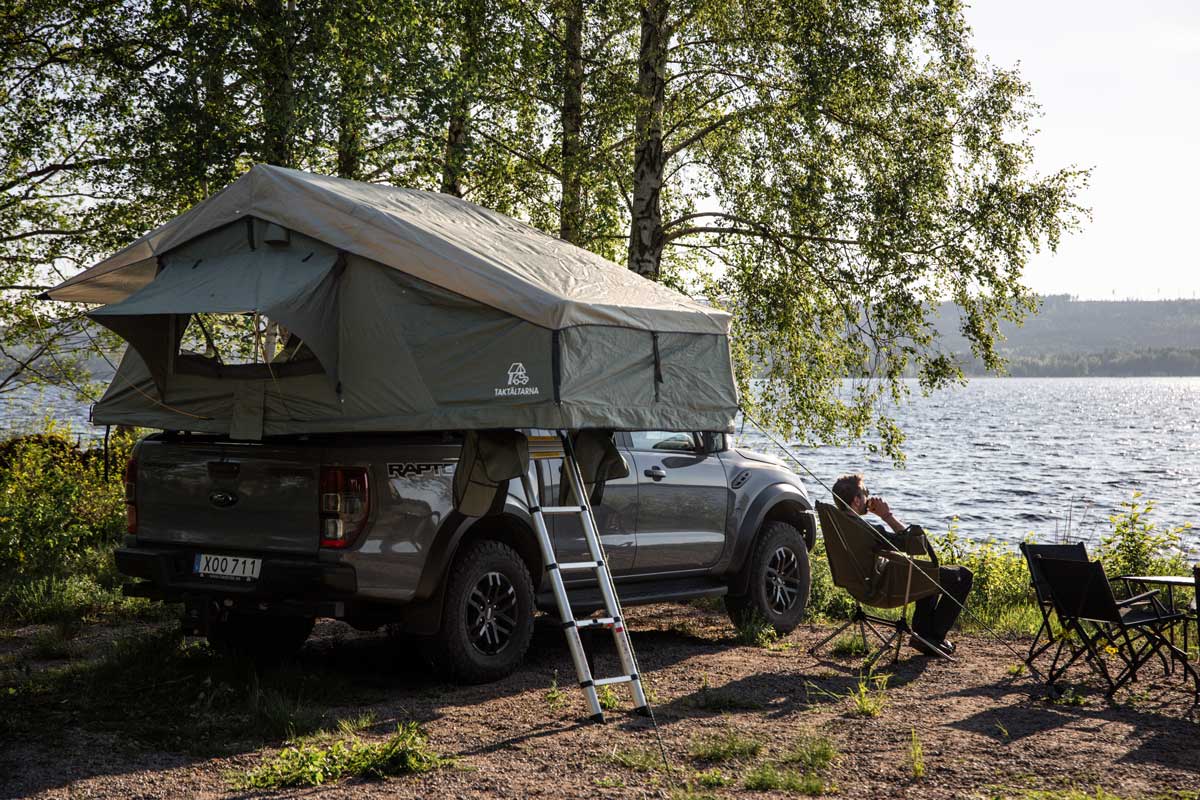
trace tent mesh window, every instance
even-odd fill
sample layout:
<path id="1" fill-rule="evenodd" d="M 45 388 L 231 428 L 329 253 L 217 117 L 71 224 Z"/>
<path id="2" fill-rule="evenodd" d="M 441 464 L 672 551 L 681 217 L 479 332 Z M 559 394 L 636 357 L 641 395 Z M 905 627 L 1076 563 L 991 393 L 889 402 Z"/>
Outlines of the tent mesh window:
<path id="1" fill-rule="evenodd" d="M 259 378 L 314 374 L 321 373 L 321 365 L 306 344 L 285 326 L 257 313 L 198 313 L 185 317 L 174 359 L 175 371 L 179 373 L 232 378 Z"/>

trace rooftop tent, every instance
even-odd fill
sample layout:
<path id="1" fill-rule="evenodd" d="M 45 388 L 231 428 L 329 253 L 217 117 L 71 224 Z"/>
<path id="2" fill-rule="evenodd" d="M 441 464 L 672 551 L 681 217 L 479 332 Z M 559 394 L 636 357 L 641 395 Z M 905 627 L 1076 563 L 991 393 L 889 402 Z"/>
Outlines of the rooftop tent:
<path id="1" fill-rule="evenodd" d="M 49 299 L 104 304 L 89 315 L 130 342 L 115 378 L 93 413 L 96 422 L 226 434 L 245 439 L 288 433 L 391 430 L 520 428 L 730 430 L 737 403 L 728 350 L 729 316 L 502 215 L 446 195 L 367 184 L 260 165 L 220 192 L 47 293 Z M 265 314 L 303 342 L 305 357 L 228 367 L 182 348 L 183 331 L 197 314 L 218 313 Z"/>

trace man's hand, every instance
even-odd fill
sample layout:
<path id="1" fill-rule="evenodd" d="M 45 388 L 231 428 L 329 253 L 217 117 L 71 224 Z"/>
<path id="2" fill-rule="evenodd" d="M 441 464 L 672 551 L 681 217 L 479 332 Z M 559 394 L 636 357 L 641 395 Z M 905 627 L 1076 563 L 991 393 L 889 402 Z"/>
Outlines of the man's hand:
<path id="1" fill-rule="evenodd" d="M 868 499 L 867 511 L 878 516 L 897 533 L 901 533 L 905 530 L 905 526 L 894 516 L 888 504 L 884 498 L 877 496 L 873 496 Z"/>
<path id="2" fill-rule="evenodd" d="M 869 512 L 874 514 L 886 520 L 887 517 L 891 516 L 891 512 L 890 507 L 883 497 L 873 496 L 868 499 L 867 508 Z"/>

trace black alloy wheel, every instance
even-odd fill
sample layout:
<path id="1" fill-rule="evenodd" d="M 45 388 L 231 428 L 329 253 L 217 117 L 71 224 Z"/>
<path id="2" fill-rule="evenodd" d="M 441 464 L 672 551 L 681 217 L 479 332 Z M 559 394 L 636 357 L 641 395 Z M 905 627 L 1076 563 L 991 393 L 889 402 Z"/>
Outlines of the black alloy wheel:
<path id="1" fill-rule="evenodd" d="M 482 683 L 497 680 L 511 674 L 520 664 L 529 646 L 533 631 L 535 610 L 533 585 L 528 567 L 514 548 L 505 543 L 493 540 L 479 540 L 463 546 L 449 570 L 443 605 L 440 630 L 422 644 L 425 655 L 437 670 L 462 683 Z"/>
<path id="2" fill-rule="evenodd" d="M 511 643 L 516 626 L 519 609 L 515 588 L 510 580 L 501 572 L 491 571 L 482 576 L 476 584 L 467 601 L 467 624 L 473 646 L 483 654 L 493 656 L 502 652 Z"/>
<path id="3" fill-rule="evenodd" d="M 744 567 L 747 582 L 745 594 L 730 594 L 725 597 L 726 608 L 734 625 L 739 627 L 759 618 L 766 621 L 781 635 L 789 633 L 800 624 L 806 611 L 811 583 L 809 555 L 805 539 L 796 527 L 781 521 L 767 521 L 760 529 Z"/>
<path id="4" fill-rule="evenodd" d="M 802 582 L 799 557 L 789 545 L 781 545 L 773 551 L 765 571 L 765 596 L 770 610 L 776 614 L 783 615 L 795 606 L 800 598 Z"/>

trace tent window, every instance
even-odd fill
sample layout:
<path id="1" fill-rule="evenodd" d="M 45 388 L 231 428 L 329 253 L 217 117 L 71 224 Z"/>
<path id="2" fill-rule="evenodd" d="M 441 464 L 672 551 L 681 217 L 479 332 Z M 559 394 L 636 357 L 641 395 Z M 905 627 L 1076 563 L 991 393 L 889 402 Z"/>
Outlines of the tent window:
<path id="1" fill-rule="evenodd" d="M 321 366 L 307 345 L 283 324 L 256 313 L 235 314 L 219 313 L 201 313 L 189 316 L 175 358 L 175 372 L 235 378 L 264 378 L 314 374 L 322 371 Z"/>

